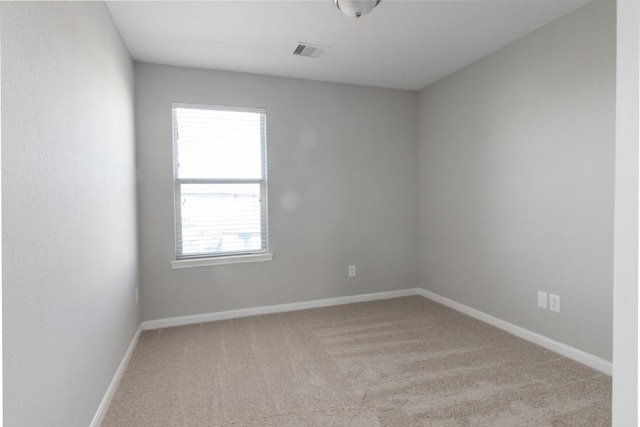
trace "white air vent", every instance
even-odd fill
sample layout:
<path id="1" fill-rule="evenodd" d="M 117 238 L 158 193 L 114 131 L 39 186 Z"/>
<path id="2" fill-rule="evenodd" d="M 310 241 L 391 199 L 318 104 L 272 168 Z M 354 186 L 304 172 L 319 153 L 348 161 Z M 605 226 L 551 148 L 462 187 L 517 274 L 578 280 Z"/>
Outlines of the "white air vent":
<path id="1" fill-rule="evenodd" d="M 297 46 L 293 52 L 293 55 L 298 56 L 317 58 L 322 55 L 328 52 L 330 47 L 325 46 L 315 45 L 300 42 Z"/>

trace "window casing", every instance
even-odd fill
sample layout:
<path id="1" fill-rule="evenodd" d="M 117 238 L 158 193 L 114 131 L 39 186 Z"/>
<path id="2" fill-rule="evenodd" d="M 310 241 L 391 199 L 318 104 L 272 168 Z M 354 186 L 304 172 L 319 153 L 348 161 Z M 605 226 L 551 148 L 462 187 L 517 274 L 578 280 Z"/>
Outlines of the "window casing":
<path id="1" fill-rule="evenodd" d="M 268 253 L 266 131 L 266 113 L 264 109 L 174 103 L 172 109 L 174 162 L 176 260 L 229 257 Z"/>

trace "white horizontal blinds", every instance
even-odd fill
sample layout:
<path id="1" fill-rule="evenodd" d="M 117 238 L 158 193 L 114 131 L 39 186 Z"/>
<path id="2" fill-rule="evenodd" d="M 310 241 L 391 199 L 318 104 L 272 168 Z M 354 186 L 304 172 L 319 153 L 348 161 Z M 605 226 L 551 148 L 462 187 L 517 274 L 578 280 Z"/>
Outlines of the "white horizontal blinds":
<path id="1" fill-rule="evenodd" d="M 175 153 L 176 235 L 176 254 L 178 259 L 263 252 L 268 249 L 266 171 L 266 120 L 264 110 L 177 104 L 173 106 L 173 133 Z"/>

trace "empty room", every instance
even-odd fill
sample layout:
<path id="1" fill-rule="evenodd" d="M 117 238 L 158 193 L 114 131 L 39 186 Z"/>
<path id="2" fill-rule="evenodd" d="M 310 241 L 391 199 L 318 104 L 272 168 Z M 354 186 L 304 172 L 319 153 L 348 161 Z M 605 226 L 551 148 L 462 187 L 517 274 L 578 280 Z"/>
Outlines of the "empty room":
<path id="1" fill-rule="evenodd" d="M 638 426 L 638 137 L 640 10 L 637 0 L 323 0 L 265 1 L 154 1 L 0 2 L 3 422 L 8 427 L 225 426 Z"/>

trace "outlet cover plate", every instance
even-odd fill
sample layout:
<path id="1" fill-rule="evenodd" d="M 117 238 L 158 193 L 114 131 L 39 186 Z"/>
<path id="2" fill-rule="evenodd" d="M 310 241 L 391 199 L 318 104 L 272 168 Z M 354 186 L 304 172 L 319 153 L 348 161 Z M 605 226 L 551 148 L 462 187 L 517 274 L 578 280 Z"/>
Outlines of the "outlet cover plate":
<path id="1" fill-rule="evenodd" d="M 348 276 L 351 277 L 355 277 L 356 275 L 356 266 L 354 265 L 349 265 L 348 268 Z"/>
<path id="2" fill-rule="evenodd" d="M 546 310 L 548 309 L 548 295 L 546 292 L 538 291 L 537 298 L 537 304 L 538 308 L 540 308 Z"/>
<path id="3" fill-rule="evenodd" d="M 559 313 L 560 313 L 560 299 L 559 295 L 549 294 L 549 309 L 554 312 Z"/>

